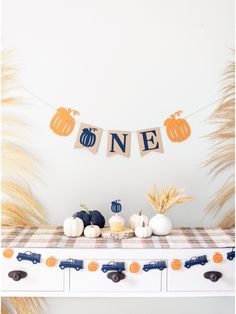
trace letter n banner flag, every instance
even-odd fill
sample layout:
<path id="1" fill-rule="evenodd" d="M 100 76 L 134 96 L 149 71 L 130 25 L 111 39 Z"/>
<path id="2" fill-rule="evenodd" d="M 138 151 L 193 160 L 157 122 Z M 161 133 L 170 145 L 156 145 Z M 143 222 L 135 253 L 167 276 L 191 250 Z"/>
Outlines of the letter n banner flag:
<path id="1" fill-rule="evenodd" d="M 149 129 L 137 131 L 137 135 L 139 144 L 140 152 L 141 156 L 143 156 L 151 152 L 155 152 L 162 153 L 164 152 L 163 145 L 162 141 L 161 136 L 160 128 L 153 128 Z"/>
<path id="2" fill-rule="evenodd" d="M 107 156 L 112 156 L 114 155 L 119 154 L 128 158 L 130 155 L 130 154 L 131 132 L 127 131 L 108 131 L 108 137 L 107 152 Z"/>

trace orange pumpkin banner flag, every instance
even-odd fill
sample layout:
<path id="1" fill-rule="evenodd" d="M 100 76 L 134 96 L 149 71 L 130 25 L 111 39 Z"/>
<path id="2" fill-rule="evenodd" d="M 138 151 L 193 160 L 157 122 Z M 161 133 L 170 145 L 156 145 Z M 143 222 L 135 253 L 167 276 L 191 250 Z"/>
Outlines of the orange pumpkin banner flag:
<path id="1" fill-rule="evenodd" d="M 75 120 L 73 116 L 71 115 L 72 113 L 75 117 L 76 114 L 79 115 L 79 112 L 70 108 L 67 109 L 63 107 L 59 107 L 61 108 L 58 108 L 56 113 L 53 117 L 50 123 L 50 127 L 54 133 L 60 136 L 66 136 L 70 135 L 74 128 L 75 124 Z"/>
<path id="2" fill-rule="evenodd" d="M 175 118 L 178 116 L 183 112 L 181 111 L 177 111 L 164 121 L 164 125 L 166 126 L 166 130 L 168 138 L 173 142 L 180 142 L 184 141 L 191 135 L 191 131 L 190 127 L 188 123 L 185 119 L 181 118 Z"/>

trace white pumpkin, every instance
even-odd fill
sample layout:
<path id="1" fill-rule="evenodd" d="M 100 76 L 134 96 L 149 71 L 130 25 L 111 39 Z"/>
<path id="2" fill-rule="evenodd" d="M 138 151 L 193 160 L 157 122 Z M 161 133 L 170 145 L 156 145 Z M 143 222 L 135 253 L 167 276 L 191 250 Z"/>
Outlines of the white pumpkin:
<path id="1" fill-rule="evenodd" d="M 136 227 L 141 226 L 142 226 L 144 221 L 145 225 L 148 225 L 148 217 L 146 215 L 142 214 L 142 211 L 140 211 L 137 215 L 137 213 L 132 215 L 129 220 L 129 225 L 131 229 L 135 230 Z"/>
<path id="2" fill-rule="evenodd" d="M 141 238 L 147 238 L 151 236 L 152 234 L 152 229 L 147 225 L 143 222 L 142 226 L 137 226 L 135 229 L 135 233 L 136 237 Z"/>
<path id="3" fill-rule="evenodd" d="M 120 232 L 124 230 L 125 225 L 125 221 L 122 217 L 117 214 L 112 216 L 111 216 L 109 220 L 109 223 L 111 231 L 116 232 Z"/>
<path id="4" fill-rule="evenodd" d="M 68 217 L 64 222 L 63 228 L 64 232 L 65 235 L 69 237 L 78 237 L 82 234 L 84 229 L 84 225 L 83 220 L 77 217 Z"/>
<path id="5" fill-rule="evenodd" d="M 101 230 L 99 226 L 91 224 L 91 225 L 86 226 L 84 230 L 84 236 L 88 238 L 98 238 L 101 234 Z"/>
<path id="6" fill-rule="evenodd" d="M 151 218 L 149 222 L 149 226 L 150 226 L 154 235 L 160 235 L 160 236 L 169 234 L 171 232 L 172 226 L 171 220 L 166 216 L 162 214 L 156 214 L 155 216 Z"/>

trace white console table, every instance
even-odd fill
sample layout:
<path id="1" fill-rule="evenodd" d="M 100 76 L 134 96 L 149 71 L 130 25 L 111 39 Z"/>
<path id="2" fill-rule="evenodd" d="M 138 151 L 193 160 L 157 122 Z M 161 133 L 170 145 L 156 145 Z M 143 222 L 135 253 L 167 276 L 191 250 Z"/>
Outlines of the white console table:
<path id="1" fill-rule="evenodd" d="M 44 226 L 40 227 L 28 227 L 2 228 L 2 254 L 7 247 L 13 249 L 13 255 L 9 258 L 2 256 L 2 296 L 12 296 L 95 297 L 158 297 L 181 296 L 234 296 L 234 258 L 228 259 L 226 254 L 232 252 L 234 245 L 234 229 L 200 228 L 182 228 L 173 230 L 170 235 L 163 237 L 154 236 L 146 239 L 135 238 L 120 240 L 109 240 L 101 238 L 91 239 L 82 237 L 76 238 L 69 238 L 65 237 L 61 226 Z M 118 280 L 108 279 L 109 269 L 105 274 L 101 269 L 111 262 L 120 263 L 125 267 L 121 272 L 117 271 L 118 275 L 123 274 Z M 81 260 L 83 269 L 78 270 L 71 268 L 60 269 L 60 263 L 69 259 Z M 29 260 L 18 261 L 19 253 L 25 254 L 26 250 L 40 255 L 40 261 L 35 264 Z M 208 259 L 204 266 L 199 263 L 193 264 L 189 269 L 185 265 L 186 261 L 196 261 L 195 255 L 198 259 L 204 256 Z M 161 260 L 167 266 L 163 270 L 151 268 L 147 271 L 143 270 L 144 265 L 157 265 Z M 48 267 L 45 260 L 53 255 L 57 260 L 57 264 L 53 267 Z M 173 270 L 171 264 L 174 259 L 178 259 L 181 263 L 181 269 Z M 219 263 L 214 262 L 213 257 L 216 252 L 220 253 L 224 259 Z M 140 267 L 139 271 L 134 273 L 130 271 L 130 266 L 135 261 Z M 94 271 L 89 271 L 88 266 L 92 261 L 96 262 L 98 269 Z M 20 279 L 14 274 L 26 274 Z M 210 277 L 213 273 L 213 277 L 206 278 L 206 272 Z M 218 274 L 220 278 L 215 278 L 214 274 Z M 13 277 L 8 276 L 13 271 Z"/>

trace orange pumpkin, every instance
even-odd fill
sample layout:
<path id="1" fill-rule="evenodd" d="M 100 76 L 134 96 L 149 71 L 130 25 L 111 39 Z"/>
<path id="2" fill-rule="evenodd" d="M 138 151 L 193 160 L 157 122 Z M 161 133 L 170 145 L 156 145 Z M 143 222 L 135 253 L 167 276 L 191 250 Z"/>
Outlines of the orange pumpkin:
<path id="1" fill-rule="evenodd" d="M 57 263 L 57 259 L 55 257 L 51 256 L 47 258 L 46 261 L 46 265 L 49 267 L 54 267 Z"/>
<path id="2" fill-rule="evenodd" d="M 217 252 L 213 255 L 213 261 L 216 263 L 221 263 L 223 261 L 223 257 L 221 253 Z"/>
<path id="3" fill-rule="evenodd" d="M 183 112 L 179 111 L 172 115 L 167 119 L 165 120 L 164 124 L 166 127 L 166 131 L 169 139 L 173 142 L 180 142 L 184 141 L 190 136 L 191 132 L 190 126 L 189 126 L 188 122 L 184 119 L 176 119 L 176 116 L 178 116 Z"/>
<path id="4" fill-rule="evenodd" d="M 92 272 L 93 272 L 97 271 L 98 267 L 98 263 L 97 263 L 93 261 L 89 263 L 88 266 L 88 270 Z"/>
<path id="5" fill-rule="evenodd" d="M 71 113 L 74 115 L 78 114 L 79 116 L 79 112 L 75 110 L 73 110 L 69 108 L 67 109 L 62 107 L 57 109 L 57 112 L 53 117 L 50 124 L 50 127 L 53 131 L 55 133 L 58 135 L 62 136 L 66 136 L 70 135 L 73 130 L 75 125 L 75 121 L 74 117 L 72 117 Z"/>
<path id="6" fill-rule="evenodd" d="M 7 258 L 11 258 L 12 257 L 14 252 L 12 248 L 5 248 L 3 251 L 3 256 Z"/>
<path id="7" fill-rule="evenodd" d="M 131 263 L 129 268 L 131 273 L 138 273 L 140 269 L 140 265 L 136 262 L 133 262 Z"/>
<path id="8" fill-rule="evenodd" d="M 179 270 L 181 268 L 182 264 L 180 260 L 179 259 L 175 259 L 171 262 L 171 266 L 173 270 Z"/>

